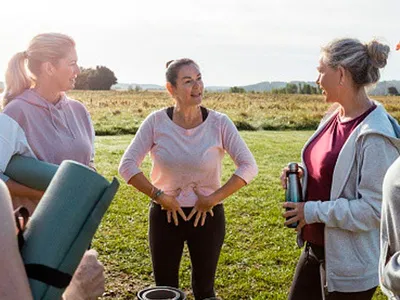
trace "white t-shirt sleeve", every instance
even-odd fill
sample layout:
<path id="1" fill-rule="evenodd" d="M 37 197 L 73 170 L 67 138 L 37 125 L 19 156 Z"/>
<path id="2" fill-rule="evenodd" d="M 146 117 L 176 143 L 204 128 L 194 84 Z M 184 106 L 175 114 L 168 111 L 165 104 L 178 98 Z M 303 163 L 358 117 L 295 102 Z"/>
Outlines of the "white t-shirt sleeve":
<path id="1" fill-rule="evenodd" d="M 8 180 L 7 176 L 3 174 L 10 160 L 13 155 L 18 154 L 25 156 L 32 157 L 36 157 L 28 143 L 25 134 L 23 130 L 17 122 L 13 119 L 4 113 L 0 113 L 0 179 L 4 181 Z"/>

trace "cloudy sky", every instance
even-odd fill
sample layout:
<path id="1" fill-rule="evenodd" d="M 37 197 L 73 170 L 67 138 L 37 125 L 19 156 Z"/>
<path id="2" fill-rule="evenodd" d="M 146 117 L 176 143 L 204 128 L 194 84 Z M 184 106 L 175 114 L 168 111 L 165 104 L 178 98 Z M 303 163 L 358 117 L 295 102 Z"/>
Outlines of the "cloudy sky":
<path id="1" fill-rule="evenodd" d="M 377 37 L 393 49 L 400 38 L 400 0 L 394 0 L 301 0 L 167 0 L 115 0 L 111 1 L 77 0 L 60 1 L 40 0 L 31 1 L 7 0 L 2 2 L 0 21 L 0 78 L 1 82 L 9 58 L 16 52 L 25 50 L 30 39 L 38 33 L 51 31 L 69 34 L 76 40 L 80 66 L 87 67 L 105 65 L 114 71 L 120 83 L 164 84 L 164 70 L 165 62 L 174 58 L 189 57 L 197 61 L 201 68 L 206 85 L 243 85 L 266 81 L 315 80 L 320 47 L 336 37 L 355 37 L 365 42 Z M 382 73 L 382 80 L 400 79 L 400 52 L 392 51 L 387 66 Z"/>

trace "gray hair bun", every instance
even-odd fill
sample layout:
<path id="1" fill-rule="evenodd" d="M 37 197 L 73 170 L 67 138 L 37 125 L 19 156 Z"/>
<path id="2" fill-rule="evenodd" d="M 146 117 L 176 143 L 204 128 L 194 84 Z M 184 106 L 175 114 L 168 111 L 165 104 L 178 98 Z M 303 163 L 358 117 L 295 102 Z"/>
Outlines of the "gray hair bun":
<path id="1" fill-rule="evenodd" d="M 368 54 L 372 65 L 377 68 L 381 68 L 385 67 L 387 63 L 387 59 L 390 51 L 390 47 L 381 43 L 376 40 L 373 40 L 367 44 L 366 45 Z"/>

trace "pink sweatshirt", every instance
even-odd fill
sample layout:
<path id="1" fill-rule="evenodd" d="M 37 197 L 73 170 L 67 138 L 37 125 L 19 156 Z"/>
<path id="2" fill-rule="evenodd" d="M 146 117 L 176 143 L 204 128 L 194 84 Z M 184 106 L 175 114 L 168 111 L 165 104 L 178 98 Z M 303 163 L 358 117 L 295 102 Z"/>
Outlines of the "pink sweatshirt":
<path id="1" fill-rule="evenodd" d="M 54 105 L 48 102 L 39 95 L 33 90 L 26 90 L 10 102 L 0 114 L 0 179 L 7 181 L 8 177 L 3 174 L 11 158 L 14 154 L 18 154 L 30 157 L 34 157 L 40 160 L 56 164 L 60 164 L 64 160 L 73 160 L 93 167 L 94 151 L 94 130 L 88 113 L 86 109 L 80 102 L 70 99 L 63 95 L 61 99 Z M 13 202 L 14 208 L 23 205 L 32 213 L 37 203 L 26 198 L 14 197 Z"/>
<path id="2" fill-rule="evenodd" d="M 257 174 L 258 170 L 254 157 L 241 137 L 232 121 L 224 114 L 210 110 L 207 119 L 200 125 L 192 129 L 185 129 L 174 123 L 163 109 L 150 114 L 143 122 L 136 135 L 122 157 L 119 168 L 119 173 L 127 182 L 135 175 L 141 172 L 140 166 L 145 156 L 149 151 L 152 160 L 151 181 L 156 187 L 161 189 L 167 194 L 176 196 L 181 207 L 193 207 L 198 198 L 192 189 L 196 186 L 200 193 L 208 195 L 220 188 L 221 166 L 225 151 L 229 153 L 237 168 L 234 174 L 240 177 L 248 184 Z"/>
<path id="3" fill-rule="evenodd" d="M 48 102 L 39 95 L 34 90 L 26 90 L 10 102 L 5 108 L 0 117 L 2 126 L 0 130 L 0 172 L 4 172 L 5 169 L 11 156 L 17 153 L 25 155 L 28 148 L 35 154 L 30 156 L 34 156 L 40 160 L 56 164 L 60 164 L 64 160 L 70 159 L 86 165 L 93 163 L 94 151 L 94 130 L 88 113 L 84 106 L 78 101 L 72 100 L 63 95 L 61 99 L 54 105 Z"/>

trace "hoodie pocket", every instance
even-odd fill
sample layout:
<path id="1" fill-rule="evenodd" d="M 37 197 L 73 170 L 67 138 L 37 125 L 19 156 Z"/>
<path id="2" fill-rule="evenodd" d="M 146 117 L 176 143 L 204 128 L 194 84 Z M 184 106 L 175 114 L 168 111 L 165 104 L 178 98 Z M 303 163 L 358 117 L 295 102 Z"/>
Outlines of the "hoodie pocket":
<path id="1" fill-rule="evenodd" d="M 357 241 L 354 237 L 352 233 L 347 231 L 341 230 L 334 230 L 336 231 L 333 236 L 333 239 L 330 244 L 329 251 L 326 258 L 329 262 L 330 267 L 333 273 L 338 277 L 360 277 L 364 275 L 369 264 L 367 262 L 363 256 L 359 248 L 362 245 L 358 245 Z"/>

